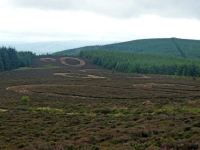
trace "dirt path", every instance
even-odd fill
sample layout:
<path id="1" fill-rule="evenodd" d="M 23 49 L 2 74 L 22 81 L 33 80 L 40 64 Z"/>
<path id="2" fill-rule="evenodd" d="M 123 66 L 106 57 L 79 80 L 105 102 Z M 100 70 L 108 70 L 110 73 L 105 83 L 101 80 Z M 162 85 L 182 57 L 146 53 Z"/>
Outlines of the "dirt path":
<path id="1" fill-rule="evenodd" d="M 55 62 L 57 60 L 53 58 L 42 58 L 39 60 L 46 62 Z"/>
<path id="2" fill-rule="evenodd" d="M 71 87 L 75 86 L 82 87 L 89 87 L 87 86 L 89 85 L 70 85 L 54 84 L 36 84 L 34 85 L 24 85 L 14 86 L 6 88 L 6 90 L 10 90 L 16 92 L 26 94 L 32 94 L 37 93 L 39 92 L 35 92 L 31 91 L 31 88 L 40 87 L 49 87 L 60 86 L 64 88 L 65 87 Z M 46 92 L 48 93 L 41 93 L 43 92 L 39 93 L 40 94 L 44 94 L 50 96 L 67 96 L 75 98 L 88 98 L 88 96 L 79 95 L 73 94 L 72 95 L 68 94 L 64 95 L 65 94 L 50 93 Z M 99 87 L 97 86 L 89 86 L 90 87 Z M 89 97 L 92 98 L 99 98 L 97 97 L 93 96 L 95 97 Z"/>
<path id="3" fill-rule="evenodd" d="M 69 77 L 75 77 L 70 75 L 72 73 L 53 73 L 54 76 L 58 76 Z"/>
<path id="4" fill-rule="evenodd" d="M 150 79 L 151 77 L 145 75 L 141 75 L 137 77 L 129 77 L 127 78 L 134 79 Z"/>
<path id="5" fill-rule="evenodd" d="M 51 87 L 60 86 L 64 88 L 65 87 L 71 87 L 75 86 L 82 87 L 89 87 L 87 86 L 89 85 L 73 85 L 75 84 L 70 85 L 56 84 L 32 84 L 28 85 L 23 85 L 13 86 L 6 88 L 6 90 L 10 90 L 15 92 L 24 93 L 30 94 L 35 93 L 30 90 L 31 88 L 40 87 Z M 99 87 L 97 86 L 89 86 L 90 87 Z"/>
<path id="6" fill-rule="evenodd" d="M 39 85 L 35 84 L 37 85 L 23 85 L 8 87 L 7 90 L 10 90 L 16 92 L 27 94 L 29 95 L 30 94 L 44 94 L 50 96 L 54 96 L 59 97 L 66 96 L 74 98 L 81 98 L 86 99 L 84 98 L 97 99 L 102 99 L 106 98 L 113 99 L 128 99 L 125 97 L 126 98 L 120 97 L 101 96 L 95 95 L 87 95 L 76 93 L 73 94 L 69 93 L 64 94 L 62 93 L 63 94 L 58 93 L 54 92 L 56 93 L 42 92 L 37 92 L 31 91 L 31 88 L 40 87 L 47 87 L 52 86 L 50 87 L 57 86 L 62 86 L 63 88 L 66 87 L 71 87 L 76 86 L 86 88 L 88 87 L 93 88 L 98 87 L 100 86 L 96 86 L 80 85 L 69 85 L 53 84 L 37 84 Z M 108 88 L 109 90 L 109 87 L 101 87 L 104 88 Z"/>
<path id="7" fill-rule="evenodd" d="M 16 92 L 27 94 L 33 94 L 33 92 L 32 92 L 28 89 L 36 87 L 51 86 L 55 86 L 57 85 L 45 84 L 41 84 L 37 85 L 23 85 L 8 87 L 7 90 L 10 90 Z"/>
<path id="8" fill-rule="evenodd" d="M 98 69 L 84 69 L 79 71 L 84 72 L 89 72 L 87 71 L 91 72 L 95 72 L 100 70 Z"/>
<path id="9" fill-rule="evenodd" d="M 13 86 L 6 88 L 6 90 L 10 90 L 16 92 L 28 94 L 32 94 L 35 93 L 30 90 L 31 88 L 40 87 L 52 87 L 59 86 L 64 88 L 65 87 L 72 87 L 76 86 L 81 87 L 89 87 L 87 86 L 89 85 L 70 85 L 54 84 L 34 84 L 30 85 L 25 85 Z M 145 84 L 134 84 L 133 87 L 140 88 L 152 88 L 154 86 L 161 87 L 165 86 L 166 88 L 166 86 L 171 87 L 179 86 L 183 86 L 184 85 L 170 84 L 163 84 L 151 83 L 147 83 Z M 90 87 L 100 87 L 98 86 L 89 86 Z M 194 86 L 187 86 L 192 88 Z M 105 88 L 110 88 L 108 87 L 102 87 Z M 53 93 L 48 93 L 51 94 Z M 47 92 L 46 94 L 48 94 Z"/>
<path id="10" fill-rule="evenodd" d="M 144 84 L 134 84 L 133 87 L 142 88 L 146 88 L 161 87 L 175 87 L 179 86 L 180 87 L 184 87 L 185 86 L 190 88 L 194 88 L 194 86 L 186 85 L 172 84 L 165 84 L 151 83 L 148 83 Z"/>
<path id="11" fill-rule="evenodd" d="M 147 83 L 145 84 L 135 84 L 132 86 L 139 88 L 152 88 L 154 86 L 160 86 L 158 87 L 165 86 L 173 86 L 174 88 L 175 84 L 163 84 L 151 83 Z"/>
<path id="12" fill-rule="evenodd" d="M 60 60 L 60 62 L 64 65 L 75 67 L 80 67 L 85 65 L 85 62 L 82 60 L 77 58 L 69 57 L 61 57 Z M 57 60 L 53 58 L 40 58 L 41 61 L 48 62 L 54 62 Z M 75 64 L 71 64 L 67 63 L 67 59 L 70 63 L 71 60 L 72 63 L 76 63 Z"/>
<path id="13" fill-rule="evenodd" d="M 74 76 L 76 75 L 72 73 L 54 73 L 55 76 L 61 76 L 75 78 L 85 78 L 98 79 L 103 79 L 107 77 L 93 75 L 87 74 L 75 74 L 77 75 L 79 76 Z"/>
<path id="14" fill-rule="evenodd" d="M 76 67 L 80 67 L 85 65 L 85 62 L 82 60 L 77 58 L 67 57 L 63 57 L 61 58 L 60 59 L 61 63 L 64 65 Z M 68 59 L 79 61 L 79 64 L 75 65 L 71 65 L 66 62 L 67 58 Z"/>
<path id="15" fill-rule="evenodd" d="M 89 93 L 79 93 L 78 91 L 74 92 L 75 93 L 67 92 L 58 92 L 54 91 L 54 92 L 47 91 L 46 92 L 45 87 L 49 88 L 50 87 L 57 87 L 65 89 L 70 88 L 72 89 L 74 86 L 76 90 L 82 88 L 80 89 L 84 89 L 89 90 L 90 88 L 95 89 L 93 88 L 97 88 L 97 90 L 104 90 L 108 92 L 113 91 L 111 88 L 118 89 L 120 88 L 121 89 L 120 87 L 99 86 L 83 85 L 78 85 L 70 84 L 72 85 L 53 84 L 37 84 L 33 85 L 23 85 L 8 87 L 7 90 L 11 90 L 12 91 L 29 95 L 34 94 L 40 94 L 50 96 L 61 97 L 65 97 L 80 98 L 87 99 L 85 98 L 94 99 L 103 99 L 107 98 L 112 99 L 132 99 L 131 97 L 116 95 L 107 95 L 109 96 Z M 155 87 L 162 88 L 167 88 L 165 87 L 172 89 L 177 86 L 181 87 L 183 85 L 173 84 L 163 84 L 151 83 L 147 83 L 145 84 L 135 84 L 133 85 L 133 89 L 135 88 L 150 89 Z M 44 88 L 44 91 L 38 89 L 40 86 L 43 90 Z M 34 90 L 34 88 L 38 88 L 36 89 L 38 90 Z M 81 87 L 80 88 L 76 88 L 79 87 Z M 112 90 L 109 90 L 110 89 Z"/>

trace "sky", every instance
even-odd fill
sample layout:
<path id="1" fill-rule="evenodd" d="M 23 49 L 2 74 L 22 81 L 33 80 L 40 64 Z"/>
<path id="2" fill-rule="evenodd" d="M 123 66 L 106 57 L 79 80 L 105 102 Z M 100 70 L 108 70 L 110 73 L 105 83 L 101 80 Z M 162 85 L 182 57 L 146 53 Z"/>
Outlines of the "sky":
<path id="1" fill-rule="evenodd" d="M 188 39 L 196 39 L 200 40 L 200 0 L 0 0 L 0 41 L 10 41 L 31 42 L 54 41 L 81 40 L 114 41 L 125 41 L 138 39 L 155 38 L 167 38 L 174 37 Z"/>

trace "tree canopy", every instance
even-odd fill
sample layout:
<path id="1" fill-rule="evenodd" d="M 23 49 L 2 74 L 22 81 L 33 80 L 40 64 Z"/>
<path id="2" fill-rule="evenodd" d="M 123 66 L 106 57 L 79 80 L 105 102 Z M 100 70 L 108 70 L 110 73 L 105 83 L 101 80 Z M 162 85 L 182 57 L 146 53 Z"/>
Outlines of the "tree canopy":
<path id="1" fill-rule="evenodd" d="M 13 48 L 9 47 L 9 48 L 4 47 L 0 47 L 0 72 L 5 71 L 11 70 L 16 68 L 21 67 L 29 66 L 30 64 L 30 63 L 35 56 L 36 55 L 31 52 L 18 52 Z"/>
<path id="2" fill-rule="evenodd" d="M 198 60 L 187 59 L 174 57 L 159 55 L 158 55 L 139 53 L 122 52 L 116 51 L 107 51 L 93 50 L 90 50 L 86 51 L 81 51 L 79 54 L 80 57 L 87 58 L 93 63 L 109 69 L 111 69 L 122 72 L 142 73 L 147 74 L 161 74 L 172 75 L 177 74 L 175 75 L 190 76 L 200 76 L 200 61 Z"/>
<path id="3" fill-rule="evenodd" d="M 158 39 L 146 39 L 136 40 L 118 43 L 111 44 L 105 45 L 101 45 L 89 46 L 78 48 L 67 50 L 61 51 L 54 54 L 63 55 L 61 54 L 70 55 L 77 55 L 80 51 L 85 50 L 103 50 L 116 51 L 131 52 L 135 52 L 152 54 L 156 54 L 160 55 L 177 57 L 182 58 L 199 59 L 200 57 L 200 40 L 190 40 L 186 39 L 170 38 L 162 38 Z"/>

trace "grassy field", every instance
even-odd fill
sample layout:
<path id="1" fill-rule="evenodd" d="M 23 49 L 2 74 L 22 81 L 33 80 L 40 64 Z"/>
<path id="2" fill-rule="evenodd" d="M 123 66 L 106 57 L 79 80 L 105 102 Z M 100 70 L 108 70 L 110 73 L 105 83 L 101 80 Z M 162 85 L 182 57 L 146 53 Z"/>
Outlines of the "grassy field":
<path id="1" fill-rule="evenodd" d="M 0 73 L 0 149 L 7 150 L 11 149 L 36 150 L 65 150 L 82 149 L 91 150 L 122 149 L 127 150 L 129 149 L 142 150 L 146 149 L 151 150 L 178 150 L 196 150 L 200 149 L 200 78 L 157 75 L 148 75 L 120 73 L 110 71 L 91 64 L 85 59 L 85 64 L 77 59 L 64 58 L 55 57 L 51 58 L 41 59 L 37 58 L 33 63 L 31 68 L 23 68 L 12 71 Z"/>

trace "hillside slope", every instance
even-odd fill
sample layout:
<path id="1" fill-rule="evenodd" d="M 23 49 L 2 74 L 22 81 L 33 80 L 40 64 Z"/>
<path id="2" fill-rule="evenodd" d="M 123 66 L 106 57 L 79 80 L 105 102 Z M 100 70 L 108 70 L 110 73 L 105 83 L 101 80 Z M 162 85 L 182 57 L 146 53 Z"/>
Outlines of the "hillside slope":
<path id="1" fill-rule="evenodd" d="M 171 56 L 187 58 L 200 58 L 200 41 L 198 40 L 176 39 L 178 38 L 164 38 L 162 39 L 151 39 L 135 40 L 126 42 L 104 45 L 100 46 L 100 45 L 93 46 L 89 46 L 73 49 L 66 50 L 55 53 L 53 54 L 59 54 L 57 55 L 63 54 L 72 55 L 76 55 L 82 50 L 115 50 L 129 52 L 139 52 L 144 53 L 155 54 Z"/>

